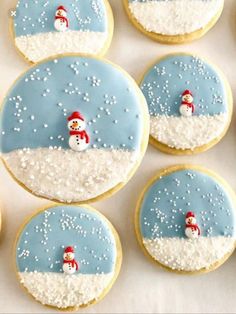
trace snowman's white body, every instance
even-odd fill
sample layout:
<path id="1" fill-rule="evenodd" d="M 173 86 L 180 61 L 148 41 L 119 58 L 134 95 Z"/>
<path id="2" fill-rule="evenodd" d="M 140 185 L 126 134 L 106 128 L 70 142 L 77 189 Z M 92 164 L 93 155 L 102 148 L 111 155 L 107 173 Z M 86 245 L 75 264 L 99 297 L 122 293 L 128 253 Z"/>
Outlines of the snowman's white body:
<path id="1" fill-rule="evenodd" d="M 61 18 L 56 18 L 54 24 L 55 29 L 60 32 L 64 32 L 67 31 L 68 27 L 67 25 L 67 21 L 65 19 Z"/>
<path id="2" fill-rule="evenodd" d="M 76 271 L 76 265 L 73 266 L 73 264 L 69 262 L 65 263 L 63 263 L 63 269 L 64 273 L 71 275 L 75 273 Z"/>
<path id="3" fill-rule="evenodd" d="M 68 128 L 70 131 L 71 132 L 77 132 L 82 134 L 71 134 L 69 138 L 69 145 L 71 149 L 77 152 L 80 152 L 86 150 L 89 145 L 90 144 L 86 142 L 89 142 L 87 138 L 86 140 L 86 135 L 87 135 L 85 130 L 86 128 L 86 123 L 84 120 L 76 118 L 75 118 L 68 122 Z"/>
<path id="4" fill-rule="evenodd" d="M 190 239 L 197 239 L 199 237 L 199 233 L 197 227 L 196 229 L 192 227 L 186 227 L 185 231 L 185 235 Z"/>
<path id="5" fill-rule="evenodd" d="M 79 152 L 86 150 L 89 145 L 89 143 L 86 143 L 86 139 L 85 138 L 81 139 L 82 138 L 78 135 L 72 135 L 71 137 L 70 135 L 69 141 L 69 145 L 72 150 Z"/>
<path id="6" fill-rule="evenodd" d="M 191 117 L 192 115 L 192 108 L 189 106 L 185 104 L 182 104 L 179 109 L 180 113 L 183 117 Z"/>

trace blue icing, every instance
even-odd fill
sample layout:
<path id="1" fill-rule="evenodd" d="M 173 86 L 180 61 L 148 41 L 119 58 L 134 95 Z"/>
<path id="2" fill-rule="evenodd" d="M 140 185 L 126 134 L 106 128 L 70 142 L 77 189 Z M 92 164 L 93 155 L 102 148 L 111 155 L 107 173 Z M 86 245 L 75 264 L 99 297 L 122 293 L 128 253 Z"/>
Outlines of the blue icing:
<path id="1" fill-rule="evenodd" d="M 205 237 L 224 236 L 235 237 L 236 233 L 235 226 L 235 207 L 227 192 L 224 187 L 213 178 L 203 173 L 193 170 L 179 170 L 163 177 L 154 183 L 148 190 L 141 205 L 140 216 L 140 224 L 142 237 L 152 239 L 166 237 L 177 237 L 181 238 L 185 237 L 185 217 L 187 212 L 191 211 L 195 213 L 198 225 L 201 230 L 201 235 Z"/>
<path id="2" fill-rule="evenodd" d="M 40 33 L 55 32 L 54 25 L 55 12 L 58 6 L 64 5 L 68 12 L 67 16 L 69 20 L 69 26 L 70 30 L 103 32 L 107 31 L 107 17 L 106 8 L 103 0 L 72 0 L 64 2 L 60 0 L 19 0 L 16 10 L 17 13 L 14 22 L 15 33 L 16 37 L 26 35 L 34 35 Z"/>
<path id="3" fill-rule="evenodd" d="M 62 271 L 64 249 L 69 246 L 74 246 L 75 252 L 75 258 L 80 266 L 80 270 L 76 273 L 89 274 L 94 274 L 109 273 L 114 271 L 117 256 L 115 239 L 107 223 L 96 213 L 86 208 L 75 206 L 61 206 L 57 207 L 53 207 L 36 215 L 24 228 L 16 244 L 16 257 L 17 267 L 19 272 L 34 272 L 32 271 L 61 273 Z"/>
<path id="4" fill-rule="evenodd" d="M 136 86 L 120 71 L 109 63 L 91 58 L 79 57 L 64 57 L 35 66 L 19 79 L 6 97 L 0 119 L 0 131 L 1 137 L 0 150 L 5 153 L 21 148 L 58 147 L 68 149 L 69 131 L 67 127 L 67 119 L 73 111 L 79 111 L 84 117 L 87 123 L 86 130 L 90 136 L 90 148 L 113 148 L 131 150 L 139 150 L 142 137 L 142 127 L 140 101 Z"/>
<path id="5" fill-rule="evenodd" d="M 146 74 L 141 83 L 141 88 L 146 98 L 149 107 L 149 111 L 152 116 L 161 115 L 176 116 L 180 116 L 179 109 L 183 92 L 188 89 L 193 93 L 195 109 L 194 115 L 213 115 L 228 112 L 227 93 L 224 82 L 215 69 L 204 61 L 196 57 L 188 55 L 173 55 L 165 58 L 158 62 Z"/>

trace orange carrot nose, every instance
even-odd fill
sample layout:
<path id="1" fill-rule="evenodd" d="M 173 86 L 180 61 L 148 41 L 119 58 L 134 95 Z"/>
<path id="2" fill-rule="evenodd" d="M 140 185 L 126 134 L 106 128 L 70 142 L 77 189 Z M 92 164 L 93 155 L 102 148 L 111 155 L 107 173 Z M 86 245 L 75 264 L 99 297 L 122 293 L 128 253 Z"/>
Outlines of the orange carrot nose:
<path id="1" fill-rule="evenodd" d="M 73 127 L 77 127 L 78 126 L 78 122 L 73 122 Z"/>

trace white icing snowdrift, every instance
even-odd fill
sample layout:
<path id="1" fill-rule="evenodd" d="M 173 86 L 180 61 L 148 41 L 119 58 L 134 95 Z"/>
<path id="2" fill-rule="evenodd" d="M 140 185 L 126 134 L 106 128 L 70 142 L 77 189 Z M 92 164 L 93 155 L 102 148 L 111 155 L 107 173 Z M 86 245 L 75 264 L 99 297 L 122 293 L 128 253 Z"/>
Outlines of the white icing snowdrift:
<path id="1" fill-rule="evenodd" d="M 133 2 L 129 3 L 129 8 L 132 14 L 136 19 L 147 31 L 167 35 L 179 35 L 188 34 L 201 29 L 205 27 L 218 13 L 220 11 L 224 1 L 222 0 L 201 1 L 197 0 L 175 0 L 171 1 L 159 1 L 137 2 Z"/>
<path id="2" fill-rule="evenodd" d="M 181 149 L 183 150 L 188 149 L 194 150 L 195 148 L 200 147 L 211 142 L 217 138 L 222 135 L 228 123 L 228 114 L 223 114 L 213 115 L 215 116 L 204 115 L 188 117 L 179 117 L 163 115 L 151 116 L 150 125 L 150 132 L 151 136 L 159 142 L 164 144 L 172 148 Z"/>
<path id="3" fill-rule="evenodd" d="M 19 275 L 22 284 L 35 299 L 45 305 L 49 305 L 63 309 L 70 307 L 77 307 L 88 304 L 90 302 L 98 299 L 109 285 L 113 277 L 113 273 L 94 275 L 88 274 L 68 275 L 60 273 L 52 273 L 48 272 L 44 273 L 36 272 L 20 272 Z"/>
<path id="4" fill-rule="evenodd" d="M 75 152 L 71 150 L 54 149 L 46 148 L 39 148 L 37 149 L 26 149 L 13 151 L 2 156 L 8 168 L 19 181 L 35 194 L 40 196 L 61 201 L 66 203 L 85 201 L 89 199 L 94 198 L 108 191 L 118 185 L 119 183 L 126 182 L 128 176 L 137 162 L 137 153 L 123 150 L 89 149 L 83 152 Z"/>
<path id="5" fill-rule="evenodd" d="M 52 56 L 53 55 L 68 53 L 79 53 L 92 54 L 96 55 L 100 53 L 104 48 L 108 39 L 108 33 L 104 32 L 78 31 L 69 30 L 65 32 L 55 32 L 41 33 L 34 35 L 30 35 L 20 36 L 15 38 L 15 43 L 18 49 L 30 60 L 35 63 L 39 61 Z"/>
<path id="6" fill-rule="evenodd" d="M 204 269 L 208 269 L 216 263 L 221 261 L 229 254 L 234 251 L 235 245 L 235 239 L 228 237 L 199 237 L 201 238 L 190 240 L 192 239 L 174 238 L 161 238 L 153 240 L 147 239 L 143 239 L 143 243 L 145 247 L 151 256 L 156 260 L 163 265 L 168 267 L 174 270 L 185 271 L 198 271 Z"/>

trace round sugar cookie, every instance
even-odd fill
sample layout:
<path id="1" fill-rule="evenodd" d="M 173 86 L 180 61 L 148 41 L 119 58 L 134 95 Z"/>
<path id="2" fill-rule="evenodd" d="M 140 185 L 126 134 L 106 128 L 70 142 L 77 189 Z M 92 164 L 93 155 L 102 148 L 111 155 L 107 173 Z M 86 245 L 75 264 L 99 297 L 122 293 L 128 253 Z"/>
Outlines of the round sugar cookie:
<path id="1" fill-rule="evenodd" d="M 168 168 L 159 172 L 148 184 L 142 194 L 137 206 L 136 215 L 136 230 L 139 242 L 147 255 L 160 265 L 170 270 L 180 273 L 189 273 L 208 272 L 215 269 L 225 262 L 235 249 L 236 239 L 236 201 L 235 194 L 225 181 L 219 177 L 214 173 L 200 167 L 191 165 L 180 165 Z"/>
<path id="2" fill-rule="evenodd" d="M 206 34 L 215 24 L 218 20 L 222 12 L 224 4 L 224 0 L 154 0 L 123 0 L 125 8 L 129 18 L 136 28 L 138 29 L 149 37 L 159 42 L 169 44 L 179 44 L 191 41 L 199 38 Z"/>
<path id="3" fill-rule="evenodd" d="M 106 295 L 114 283 L 120 270 L 122 258 L 122 253 L 120 241 L 117 233 L 109 221 L 103 216 L 90 207 L 83 205 L 79 206 L 65 205 L 52 205 L 35 214 L 24 223 L 17 237 L 15 247 L 16 270 L 21 284 L 35 299 L 45 305 L 57 308 L 61 310 L 73 310 L 96 303 Z"/>
<path id="4" fill-rule="evenodd" d="M 137 169 L 145 152 L 148 143 L 149 127 L 149 117 L 145 99 L 137 85 L 126 72 L 107 61 L 83 56 L 65 56 L 47 60 L 31 68 L 18 79 L 5 98 L 0 117 L 0 146 L 1 156 L 7 168 L 16 180 L 29 191 L 38 196 L 66 203 L 92 201 L 108 196 L 124 186 Z"/>
<path id="5" fill-rule="evenodd" d="M 174 154 L 191 154 L 203 152 L 215 145 L 223 138 L 231 122 L 233 105 L 232 94 L 230 87 L 223 75 L 217 68 L 198 56 L 183 53 L 181 54 L 170 54 L 158 60 L 147 70 L 142 79 L 140 85 L 148 104 L 150 117 L 150 142 L 157 148 L 167 153 Z"/>
<path id="6" fill-rule="evenodd" d="M 41 1 L 23 0 L 19 0 L 16 6 L 16 15 L 13 19 L 12 24 L 12 30 L 15 46 L 24 57 L 30 62 L 35 63 L 55 55 L 69 53 L 81 53 L 93 55 L 104 55 L 109 48 L 113 34 L 113 15 L 108 0 L 93 0 L 89 1 L 79 0 L 64 1 L 56 0 Z"/>

